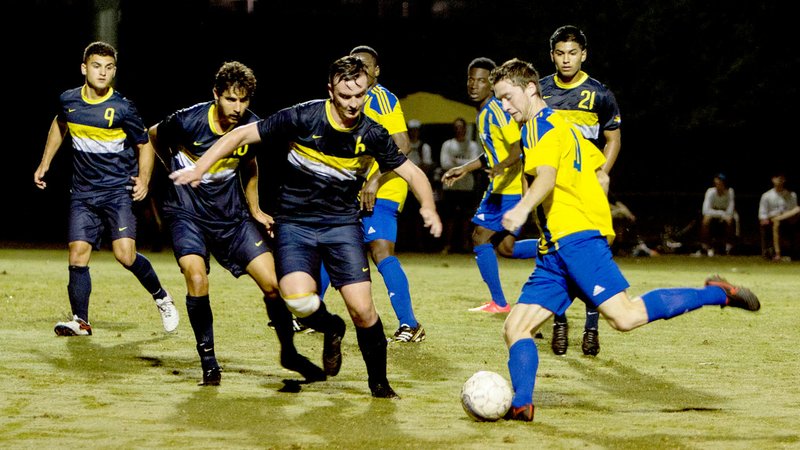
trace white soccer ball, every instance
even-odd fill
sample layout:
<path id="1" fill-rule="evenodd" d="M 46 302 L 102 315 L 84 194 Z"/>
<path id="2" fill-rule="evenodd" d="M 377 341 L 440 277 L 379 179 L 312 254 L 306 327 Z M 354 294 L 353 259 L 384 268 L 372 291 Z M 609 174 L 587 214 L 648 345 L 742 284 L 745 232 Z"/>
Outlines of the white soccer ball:
<path id="1" fill-rule="evenodd" d="M 477 421 L 495 421 L 503 417 L 510 408 L 513 395 L 513 390 L 510 383 L 502 376 L 497 373 L 489 371 L 479 371 L 470 377 L 464 384 L 461 391 L 461 399 L 463 407 L 468 416 Z"/>

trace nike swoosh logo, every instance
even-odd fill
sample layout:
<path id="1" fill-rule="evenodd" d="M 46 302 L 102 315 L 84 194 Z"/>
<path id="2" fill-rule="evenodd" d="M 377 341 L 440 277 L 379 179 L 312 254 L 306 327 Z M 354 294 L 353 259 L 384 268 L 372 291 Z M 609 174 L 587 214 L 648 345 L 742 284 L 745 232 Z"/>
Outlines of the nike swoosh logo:
<path id="1" fill-rule="evenodd" d="M 255 245 L 256 247 L 260 247 L 263 243 L 263 240 L 256 242 Z"/>
<path id="2" fill-rule="evenodd" d="M 75 109 L 69 108 L 67 112 L 70 113 L 75 111 Z"/>
<path id="3" fill-rule="evenodd" d="M 364 272 L 366 272 L 370 269 L 367 267 L 365 267 L 361 269 L 363 273 Z"/>
<path id="4" fill-rule="evenodd" d="M 195 146 L 201 146 L 205 144 L 202 142 L 194 141 L 193 144 Z"/>
<path id="5" fill-rule="evenodd" d="M 206 353 L 212 352 L 214 350 L 213 347 L 211 348 L 203 348 L 203 351 Z"/>
<path id="6" fill-rule="evenodd" d="M 552 95 L 547 95 L 542 97 L 544 98 L 542 99 L 547 99 L 552 97 Z"/>
<path id="7" fill-rule="evenodd" d="M 323 137 L 320 135 L 312 135 L 312 139 L 319 139 Z"/>
<path id="8" fill-rule="evenodd" d="M 121 231 L 120 232 L 125 230 L 129 227 L 122 227 L 117 229 L 119 230 L 117 231 Z"/>

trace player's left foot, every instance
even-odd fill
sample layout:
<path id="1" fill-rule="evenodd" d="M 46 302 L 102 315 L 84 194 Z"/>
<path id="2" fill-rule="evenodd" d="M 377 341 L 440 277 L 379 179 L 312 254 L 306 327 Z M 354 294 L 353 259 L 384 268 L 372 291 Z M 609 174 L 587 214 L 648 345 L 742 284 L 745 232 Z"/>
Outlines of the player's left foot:
<path id="1" fill-rule="evenodd" d="M 525 421 L 529 422 L 533 421 L 534 415 L 534 404 L 527 404 L 520 407 L 511 407 L 504 417 L 505 420 L 514 420 Z"/>
<path id="2" fill-rule="evenodd" d="M 758 311 L 760 308 L 760 303 L 756 295 L 749 289 L 744 287 L 731 285 L 726 279 L 718 275 L 714 275 L 706 279 L 705 286 L 715 286 L 723 289 L 727 298 L 726 302 L 723 306 L 728 306 L 740 308 L 750 311 Z"/>
<path id="3" fill-rule="evenodd" d="M 341 317 L 333 315 L 332 319 L 335 323 L 330 330 L 324 333 L 323 360 L 323 368 L 325 373 L 329 376 L 334 376 L 338 374 L 340 370 L 342 362 L 341 345 L 346 328 L 346 325 Z"/>
<path id="4" fill-rule="evenodd" d="M 402 324 L 395 332 L 392 340 L 396 342 L 403 342 L 407 343 L 412 342 L 420 342 L 424 340 L 426 336 L 425 330 L 419 322 L 416 327 L 413 328 L 406 324 Z"/>
<path id="5" fill-rule="evenodd" d="M 372 397 L 381 398 L 399 398 L 398 394 L 391 388 L 388 382 L 382 383 L 377 383 L 371 386 L 370 387 Z"/>
<path id="6" fill-rule="evenodd" d="M 221 381 L 221 369 L 218 367 L 213 367 L 203 371 L 203 378 L 202 382 L 198 383 L 199 386 L 216 386 L 220 385 Z"/>
<path id="7" fill-rule="evenodd" d="M 584 355 L 591 356 L 596 356 L 599 352 L 600 348 L 599 339 L 599 334 L 597 329 L 586 329 L 583 334 L 582 350 Z"/>
<path id="8" fill-rule="evenodd" d="M 178 312 L 170 295 L 167 292 L 166 296 L 160 299 L 156 299 L 155 302 L 161 316 L 163 328 L 167 332 L 172 332 L 178 327 L 179 321 L 179 317 Z"/>
<path id="9" fill-rule="evenodd" d="M 304 356 L 297 353 L 281 355 L 281 365 L 285 368 L 300 373 L 308 382 L 325 381 L 327 377 L 324 371 L 319 367 L 314 364 Z"/>
<path id="10" fill-rule="evenodd" d="M 510 310 L 510 305 L 500 306 L 494 301 L 483 303 L 483 304 L 477 307 L 471 308 L 468 310 L 474 312 L 499 313 L 508 313 Z"/>

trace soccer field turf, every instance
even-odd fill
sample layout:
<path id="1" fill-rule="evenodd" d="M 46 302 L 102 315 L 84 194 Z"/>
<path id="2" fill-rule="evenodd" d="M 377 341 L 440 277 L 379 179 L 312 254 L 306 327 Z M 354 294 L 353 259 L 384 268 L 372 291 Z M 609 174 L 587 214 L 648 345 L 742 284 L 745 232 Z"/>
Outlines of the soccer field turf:
<path id="1" fill-rule="evenodd" d="M 214 262 L 210 276 L 217 356 L 224 370 L 221 387 L 197 387 L 201 374 L 192 331 L 185 311 L 185 283 L 170 252 L 147 253 L 163 282 L 175 298 L 182 320 L 175 334 L 165 335 L 151 297 L 108 251 L 95 252 L 90 266 L 93 286 L 89 313 L 94 333 L 91 337 L 55 337 L 54 322 L 69 318 L 67 250 L 0 249 L 0 294 L 4 319 L 0 334 L 0 447 L 9 448 L 95 447 L 100 448 L 362 448 L 366 449 L 513 448 L 800 448 L 800 325 L 800 263 L 774 264 L 755 257 L 692 258 L 679 256 L 618 259 L 634 296 L 658 287 L 701 286 L 706 276 L 717 273 L 756 291 L 763 305 L 757 314 L 730 308 L 710 307 L 626 333 L 615 332 L 601 321 L 599 356 L 583 357 L 580 346 L 584 307 L 580 302 L 570 307 L 570 347 L 566 356 L 554 356 L 549 347 L 549 323 L 542 329 L 545 339 L 536 339 L 541 355 L 535 393 L 536 421 L 476 423 L 465 415 L 458 396 L 463 382 L 478 370 L 491 370 L 508 377 L 502 331 L 503 316 L 466 311 L 489 298 L 471 255 L 400 254 L 409 278 L 416 315 L 428 333 L 424 343 L 389 344 L 389 378 L 401 400 L 370 398 L 365 369 L 350 320 L 343 344 L 344 363 L 340 374 L 324 382 L 297 386 L 284 380 L 301 380 L 298 374 L 280 368 L 276 337 L 268 327 L 264 305 L 255 283 L 245 276 L 237 280 Z M 532 268 L 532 261 L 500 260 L 500 270 L 507 298 L 513 302 Z M 373 293 L 388 336 L 398 327 L 379 273 L 373 269 Z M 320 363 L 322 334 L 298 334 L 295 339 L 300 351 Z M 330 290 L 326 302 L 335 313 L 347 315 L 340 295 Z"/>

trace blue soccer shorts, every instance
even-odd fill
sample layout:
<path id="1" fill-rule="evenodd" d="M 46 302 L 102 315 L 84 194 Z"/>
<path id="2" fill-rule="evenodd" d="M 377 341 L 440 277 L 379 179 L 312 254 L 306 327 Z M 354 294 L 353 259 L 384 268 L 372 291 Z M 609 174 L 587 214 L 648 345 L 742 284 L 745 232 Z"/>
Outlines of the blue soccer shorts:
<path id="1" fill-rule="evenodd" d="M 395 243 L 397 235 L 397 220 L 400 205 L 396 202 L 384 199 L 377 199 L 372 212 L 365 213 L 362 217 L 362 227 L 366 243 L 381 239 L 390 241 Z"/>
<path id="2" fill-rule="evenodd" d="M 558 250 L 537 255 L 535 269 L 523 287 L 517 303 L 526 304 L 537 304 L 557 314 L 564 314 L 574 298 L 579 298 L 589 305 L 597 307 L 605 301 L 628 288 L 629 284 L 614 261 L 606 238 L 596 230 L 573 233 L 559 240 Z"/>
<path id="3" fill-rule="evenodd" d="M 339 290 L 342 286 L 370 280 L 370 268 L 367 258 L 361 223 L 329 226 L 317 226 L 283 221 L 275 226 L 276 272 L 279 279 L 292 272 L 304 272 L 318 280 L 320 269 L 320 265 L 323 261 L 333 287 Z"/>
<path id="4" fill-rule="evenodd" d="M 521 195 L 491 194 L 484 196 L 473 217 L 472 222 L 477 225 L 496 232 L 508 232 L 502 225 L 502 219 L 504 214 L 515 206 L 521 199 Z M 521 230 L 521 228 L 510 234 L 518 236 Z"/>
<path id="5" fill-rule="evenodd" d="M 124 189 L 100 194 L 93 193 L 89 195 L 72 196 L 70 203 L 68 234 L 68 242 L 83 241 L 88 242 L 96 249 L 100 249 L 103 233 L 106 228 L 112 241 L 123 238 L 136 239 L 136 218 L 132 208 L 132 200 L 130 192 Z"/>
<path id="6" fill-rule="evenodd" d="M 209 255 L 213 255 L 219 264 L 237 278 L 245 274 L 247 265 L 258 256 L 271 251 L 269 244 L 255 221 L 249 218 L 226 224 L 216 224 L 212 226 L 205 222 L 194 219 L 189 215 L 178 214 L 165 214 L 170 228 L 173 244 L 173 252 L 177 261 L 184 256 L 192 254 L 202 256 L 206 262 L 207 270 L 210 270 Z"/>

